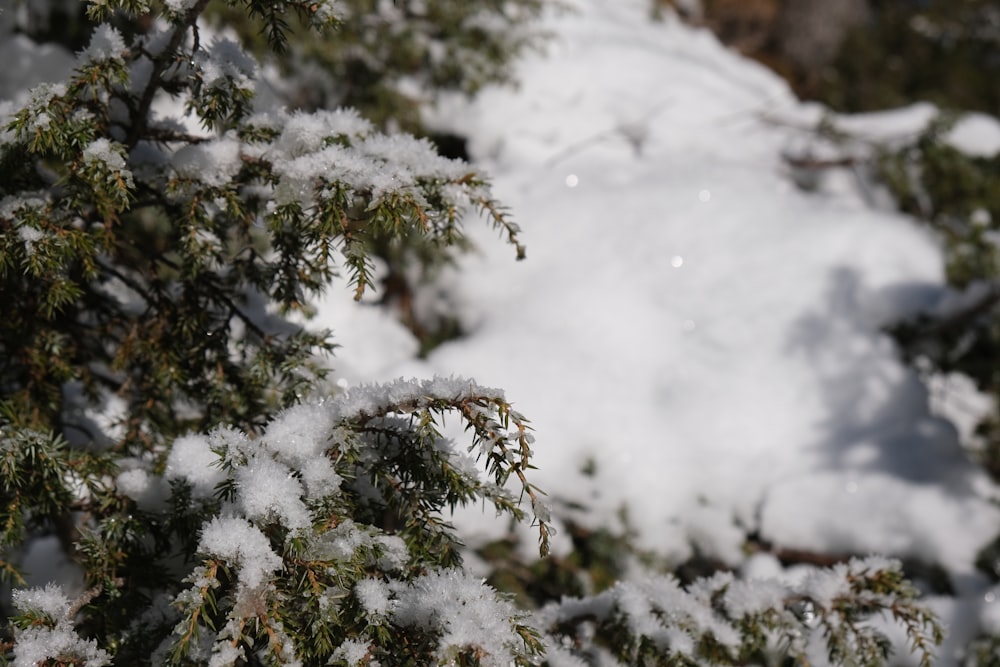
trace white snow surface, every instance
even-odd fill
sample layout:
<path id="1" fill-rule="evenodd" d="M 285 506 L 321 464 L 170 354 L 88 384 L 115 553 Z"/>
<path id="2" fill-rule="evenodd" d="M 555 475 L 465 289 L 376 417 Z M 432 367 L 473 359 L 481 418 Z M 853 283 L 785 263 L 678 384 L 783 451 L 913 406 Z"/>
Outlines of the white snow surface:
<path id="1" fill-rule="evenodd" d="M 442 103 L 434 121 L 468 134 L 477 165 L 493 175 L 496 196 L 514 211 L 528 245 L 528 260 L 516 263 L 513 250 L 472 219 L 467 226 L 479 249 L 439 286 L 455 305 L 469 335 L 437 348 L 426 361 L 414 360 L 411 337 L 368 305 L 352 303 L 347 290 L 333 288 L 320 304 L 317 324 L 333 328 L 342 346 L 334 363 L 342 383 L 462 373 L 503 391 L 536 428 L 534 480 L 554 498 L 586 505 L 575 519 L 612 526 L 623 505 L 644 544 L 683 560 L 697 548 L 733 563 L 740 561 L 742 540 L 753 530 L 775 546 L 831 553 L 881 553 L 939 561 L 958 576 L 972 572 L 976 552 L 1000 527 L 1000 512 L 989 503 L 998 489 L 968 461 L 952 426 L 930 411 L 927 388 L 899 358 L 880 326 L 939 300 L 944 284 L 941 248 L 920 224 L 886 208 L 876 209 L 850 173 L 832 171 L 814 192 L 798 190 L 781 155 L 808 142 L 822 109 L 797 101 L 781 78 L 720 46 L 712 35 L 674 22 L 651 23 L 645 0 L 575 0 L 573 10 L 547 19 L 554 37 L 547 50 L 520 63 L 518 89 L 489 90 L 473 102 Z M 924 105 L 889 114 L 837 119 L 857 131 L 884 138 L 896 126 L 919 132 L 930 117 Z M 989 141 L 996 124 L 980 120 L 960 125 L 961 145 L 978 126 Z M 468 532 L 487 532 L 478 507 L 458 523 Z M 580 472 L 587 459 L 597 463 L 593 478 Z"/>

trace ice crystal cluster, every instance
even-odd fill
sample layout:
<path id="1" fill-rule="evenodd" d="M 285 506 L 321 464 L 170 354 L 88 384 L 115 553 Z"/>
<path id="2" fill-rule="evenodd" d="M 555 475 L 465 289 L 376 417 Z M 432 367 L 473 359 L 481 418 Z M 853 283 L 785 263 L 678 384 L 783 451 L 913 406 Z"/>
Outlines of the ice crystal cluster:
<path id="1" fill-rule="evenodd" d="M 487 182 L 467 164 L 441 157 L 427 140 L 383 133 L 353 110 L 289 110 L 259 93 L 262 66 L 236 39 L 206 22 L 209 0 L 89 0 L 77 20 L 84 38 L 70 67 L 0 101 L 0 291 L 9 305 L 0 327 L 0 571 L 14 590 L 2 599 L 1 660 L 12 665 L 277 665 L 741 664 L 821 657 L 846 664 L 879 664 L 890 646 L 869 619 L 881 613 L 903 625 L 918 658 L 927 663 L 940 633 L 892 562 L 851 562 L 801 585 L 747 582 L 723 575 L 686 586 L 650 571 L 590 597 L 550 599 L 537 610 L 500 593 L 463 565 L 463 544 L 448 518 L 457 505 L 482 504 L 508 521 L 531 523 L 545 556 L 552 530 L 543 495 L 530 481 L 534 439 L 527 422 L 500 392 L 459 377 L 407 380 L 321 392 L 331 334 L 304 326 L 311 298 L 342 276 L 360 298 L 379 285 L 379 257 L 390 253 L 413 262 L 440 260 L 463 243 L 462 221 L 478 211 L 524 256 L 517 228 L 492 199 Z M 292 24 L 311 30 L 335 28 L 343 13 L 353 21 L 427 24 L 447 3 L 344 3 L 307 0 L 246 0 L 227 4 L 278 50 L 287 49 Z M 472 2 L 463 24 L 496 33 L 519 3 Z M 39 552 L 70 562 L 61 584 L 27 585 Z M 444 416 L 465 427 L 469 443 L 445 435 Z M 439 66 L 451 59 L 444 42 L 427 46 Z M 421 253 L 406 252 L 415 237 L 422 240 Z"/>

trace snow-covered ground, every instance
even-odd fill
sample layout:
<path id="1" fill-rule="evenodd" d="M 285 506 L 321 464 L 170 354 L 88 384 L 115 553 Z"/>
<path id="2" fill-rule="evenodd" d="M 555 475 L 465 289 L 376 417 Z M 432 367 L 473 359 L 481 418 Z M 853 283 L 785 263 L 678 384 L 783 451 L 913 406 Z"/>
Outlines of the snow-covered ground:
<path id="1" fill-rule="evenodd" d="M 742 543 L 750 532 L 776 547 L 834 554 L 875 552 L 942 563 L 964 601 L 938 605 L 956 640 L 972 632 L 987 587 L 972 565 L 978 550 L 1000 531 L 996 487 L 968 461 L 951 424 L 933 413 L 925 384 L 903 363 L 881 326 L 942 298 L 942 254 L 934 238 L 920 224 L 896 213 L 848 170 L 831 170 L 808 192 L 800 188 L 783 155 L 824 155 L 832 149 L 812 133 L 823 110 L 798 102 L 778 76 L 720 46 L 712 35 L 669 20 L 651 23 L 646 0 L 576 0 L 573 11 L 549 18 L 554 37 L 545 52 L 522 61 L 518 90 L 490 90 L 470 105 L 459 101 L 440 106 L 435 123 L 470 135 L 473 158 L 494 177 L 496 194 L 523 227 L 529 258 L 520 264 L 491 231 L 468 225 L 480 249 L 442 282 L 441 294 L 458 312 L 469 333 L 419 361 L 408 334 L 371 306 L 354 306 L 347 291 L 334 289 L 321 306 L 319 321 L 334 328 L 341 346 L 335 365 L 346 382 L 455 373 L 501 388 L 537 429 L 536 481 L 553 499 L 586 505 L 578 520 L 612 524 L 623 505 L 643 544 L 683 560 L 695 548 L 736 565 L 743 560 Z M 883 138 L 917 131 L 934 113 L 926 105 L 895 112 L 840 120 L 850 131 Z M 956 130 L 955 144 L 997 147 L 998 124 L 979 115 Z M 582 472 L 588 460 L 597 465 L 593 477 Z M 478 515 L 466 528 L 482 529 Z"/>

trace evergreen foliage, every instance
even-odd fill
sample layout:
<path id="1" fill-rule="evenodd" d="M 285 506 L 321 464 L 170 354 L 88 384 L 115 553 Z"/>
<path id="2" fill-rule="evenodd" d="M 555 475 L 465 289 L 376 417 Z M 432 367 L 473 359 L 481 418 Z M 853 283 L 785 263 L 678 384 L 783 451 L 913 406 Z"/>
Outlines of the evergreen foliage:
<path id="1" fill-rule="evenodd" d="M 16 665 L 414 665 L 603 664 L 609 655 L 628 664 L 771 664 L 822 656 L 841 664 L 882 664 L 890 644 L 868 621 L 880 613 L 902 624 L 919 658 L 927 664 L 942 633 L 891 560 L 856 561 L 818 574 L 799 588 L 718 576 L 686 586 L 653 572 L 590 597 L 553 601 L 528 611 L 463 569 L 461 541 L 447 516 L 458 505 L 483 503 L 514 521 L 531 521 L 546 554 L 552 520 L 530 476 L 533 440 L 528 423 L 498 391 L 458 378 L 361 386 L 323 398 L 324 355 L 334 349 L 330 335 L 298 324 L 314 296 L 343 273 L 359 299 L 377 282 L 375 258 L 393 247 L 403 263 L 436 262 L 463 243 L 461 224 L 466 211 L 479 211 L 524 256 L 517 228 L 491 196 L 486 181 L 466 164 L 441 157 L 426 140 L 381 132 L 353 110 L 289 111 L 257 102 L 260 63 L 239 44 L 202 24 L 209 0 L 89 0 L 83 3 L 91 27 L 70 76 L 0 103 L 0 290 L 10 307 L 0 326 L 0 574 L 13 586 L 0 639 L 0 662 Z M 335 30 L 342 18 L 391 27 L 457 25 L 453 51 L 420 56 L 433 85 L 474 89 L 520 42 L 485 42 L 468 24 L 502 14 L 499 4 L 427 2 L 393 6 L 428 19 L 402 23 L 385 19 L 390 6 L 310 0 L 245 0 L 211 8 L 217 17 L 236 12 L 278 52 L 294 50 L 293 29 Z M 55 534 L 82 574 L 75 587 L 26 587 L 21 556 L 36 538 Z M 443 432 L 444 415 L 456 416 L 472 439 L 466 450 Z M 401 73 L 391 56 L 375 52 L 364 59 Z M 474 43 L 487 66 L 459 55 Z"/>
<path id="2" fill-rule="evenodd" d="M 963 446 L 994 480 L 1000 480 L 1000 380 L 997 361 L 1000 356 L 1000 240 L 1000 156 L 963 151 L 950 138 L 963 114 L 950 110 L 940 111 L 921 131 L 889 141 L 864 140 L 838 129 L 832 119 L 823 120 L 815 133 L 840 148 L 844 156 L 825 160 L 789 158 L 791 164 L 805 173 L 800 182 L 809 188 L 819 182 L 818 170 L 848 166 L 871 180 L 864 187 L 884 187 L 900 210 L 926 225 L 939 241 L 944 254 L 947 288 L 931 303 L 917 313 L 885 327 L 898 343 L 902 358 L 926 378 L 957 375 L 968 379 L 989 401 L 974 415 L 978 422 Z M 996 665 L 1000 638 L 987 632 L 965 648 L 967 665 Z M 976 564 L 980 571 L 994 581 L 1000 580 L 1000 538 L 995 538 L 980 551 Z"/>
<path id="3" fill-rule="evenodd" d="M 543 36 L 533 26 L 543 7 L 542 0 L 479 0 L 475 2 L 457 2 L 453 0 L 407 0 L 388 2 L 376 0 L 345 0 L 338 4 L 338 20 L 341 26 L 336 40 L 320 39 L 313 33 L 297 31 L 295 41 L 279 43 L 286 52 L 275 61 L 285 75 L 296 74 L 283 92 L 299 106 L 307 108 L 332 108 L 340 106 L 355 108 L 381 128 L 392 127 L 416 133 L 424 131 L 420 110 L 443 93 L 453 92 L 471 95 L 489 83 L 512 83 L 509 62 L 520 53 L 539 44 Z M 217 17 L 235 28 L 264 56 L 264 44 L 239 7 L 217 7 Z"/>
<path id="4" fill-rule="evenodd" d="M 828 659 L 833 664 L 882 665 L 891 653 L 886 637 L 866 623 L 858 622 L 862 616 L 883 613 L 904 625 L 922 666 L 933 664 L 933 646 L 942 640 L 942 632 L 930 614 L 908 603 L 916 593 L 903 580 L 898 563 L 871 559 L 851 561 L 815 575 L 796 588 L 769 581 L 740 581 L 724 572 L 682 588 L 673 577 L 654 576 L 623 582 L 589 599 L 567 598 L 544 607 L 537 618 L 550 631 L 556 653 L 564 651 L 592 657 L 598 650 L 581 638 L 592 632 L 607 642 L 604 646 L 622 665 L 688 665 L 807 664 Z"/>
<path id="5" fill-rule="evenodd" d="M 848 111 L 861 111 L 901 106 L 916 100 L 925 100 L 950 108 L 984 111 L 996 115 L 1000 112 L 1000 100 L 995 82 L 1000 70 L 996 52 L 1000 36 L 1000 12 L 991 0 L 898 0 L 890 2 L 869 2 L 873 21 L 854 30 L 845 41 L 835 62 L 809 94 L 837 109 Z"/>
<path id="6" fill-rule="evenodd" d="M 994 398 L 993 414 L 987 415 L 978 426 L 975 442 L 965 443 L 995 480 L 1000 478 L 1000 400 L 1000 386 L 996 361 L 1000 354 L 1000 293 L 997 282 L 1000 275 L 997 229 L 1000 218 L 1000 157 L 968 155 L 948 143 L 947 136 L 960 116 L 944 111 L 917 136 L 899 145 L 878 147 L 875 158 L 875 174 L 887 186 L 901 210 L 928 224 L 941 239 L 945 254 L 947 279 L 955 294 L 931 312 L 926 312 L 891 328 L 907 359 L 926 371 L 961 374 L 973 380 L 978 389 Z"/>
<path id="7" fill-rule="evenodd" d="M 472 95 L 487 84 L 512 83 L 510 62 L 525 50 L 539 45 L 544 37 L 533 25 L 543 6 L 542 0 L 479 0 L 470 3 L 451 0 L 408 0 L 404 1 L 342 0 L 338 5 L 338 38 L 328 40 L 292 15 L 284 26 L 293 26 L 296 39 L 268 43 L 268 34 L 247 18 L 242 8 L 219 3 L 208 6 L 207 20 L 236 30 L 242 41 L 263 61 L 274 65 L 267 80 L 293 106 L 304 109 L 352 107 L 380 129 L 399 130 L 430 138 L 444 156 L 466 158 L 464 139 L 425 126 L 422 110 L 446 94 Z M 462 335 L 462 324 L 452 312 L 419 312 L 414 303 L 419 288 L 431 281 L 454 258 L 423 234 L 397 230 L 392 235 L 371 229 L 369 242 L 372 252 L 385 267 L 380 286 L 380 303 L 391 306 L 402 323 L 418 338 L 422 356 L 441 343 Z"/>

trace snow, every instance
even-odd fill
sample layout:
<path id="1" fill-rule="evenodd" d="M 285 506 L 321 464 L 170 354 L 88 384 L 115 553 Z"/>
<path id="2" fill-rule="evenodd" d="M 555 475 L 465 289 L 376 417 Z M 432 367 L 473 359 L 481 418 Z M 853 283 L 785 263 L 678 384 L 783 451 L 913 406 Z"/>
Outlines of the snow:
<path id="1" fill-rule="evenodd" d="M 97 163 L 101 163 L 107 166 L 108 169 L 120 171 L 126 169 L 126 163 L 120 151 L 115 149 L 107 138 L 99 138 L 90 143 L 82 152 L 85 164 Z"/>
<path id="2" fill-rule="evenodd" d="M 327 138 L 340 136 L 354 139 L 363 137 L 373 131 L 373 126 L 352 109 L 339 109 L 335 110 L 320 110 L 313 114 L 293 113 L 284 121 L 279 139 L 276 143 L 276 149 L 291 157 L 296 157 L 319 150 L 325 145 Z M 281 117 L 272 119 L 264 114 L 251 119 L 252 124 L 266 127 L 283 120 Z"/>
<path id="3" fill-rule="evenodd" d="M 178 14 L 182 14 L 195 5 L 197 0 L 165 0 L 165 5 L 172 11 Z"/>
<path id="4" fill-rule="evenodd" d="M 739 567 L 745 580 L 729 581 L 724 600 L 732 614 L 752 613 L 782 594 L 776 579 L 794 578 L 822 602 L 844 591 L 842 573 L 791 572 L 769 552 L 744 557 L 744 541 L 751 532 L 778 548 L 837 554 L 879 553 L 943 564 L 960 595 L 930 601 L 961 636 L 1000 628 L 999 593 L 973 570 L 976 554 L 1000 524 L 997 487 L 967 459 L 954 428 L 938 416 L 946 402 L 903 363 L 881 327 L 899 317 L 946 303 L 942 254 L 936 239 L 916 222 L 877 205 L 849 170 L 829 170 L 808 193 L 798 187 L 783 155 L 836 150 L 812 131 L 826 110 L 797 101 L 777 75 L 721 47 L 711 35 L 667 19 L 651 23 L 648 0 L 568 0 L 571 9 L 546 18 L 554 40 L 519 65 L 517 89 L 489 89 L 476 100 L 444 98 L 430 122 L 468 134 L 476 168 L 492 173 L 496 197 L 514 212 L 528 243 L 528 261 L 517 263 L 492 231 L 470 219 L 467 229 L 477 248 L 435 285 L 456 308 L 467 334 L 420 360 L 410 333 L 384 313 L 336 285 L 320 302 L 314 326 L 333 328 L 341 345 L 334 365 L 344 391 L 334 400 L 304 404 L 279 415 L 256 441 L 226 429 L 177 439 L 166 463 L 166 477 L 190 483 L 195 499 L 211 500 L 233 464 L 237 497 L 201 534 L 199 550 L 236 568 L 243 589 L 261 588 L 282 563 L 264 533 L 248 519 L 303 529 L 311 520 L 303 501 L 338 492 L 340 482 L 325 454 L 335 421 L 379 414 L 395 403 L 426 405 L 429 396 L 507 395 L 529 419 L 538 439 L 529 480 L 548 492 L 556 507 L 583 506 L 572 518 L 594 526 L 617 526 L 624 507 L 640 544 L 682 562 L 697 551 Z M 311 205 L 319 181 L 338 177 L 385 197 L 416 178 L 457 178 L 467 166 L 435 157 L 425 142 L 399 137 L 370 137 L 371 125 L 351 111 L 337 110 L 312 115 L 259 115 L 254 122 L 284 127 L 275 143 L 259 150 L 276 165 L 279 201 Z M 441 650 L 479 644 L 496 664 L 505 664 L 519 639 L 509 626 L 514 610 L 468 573 L 431 572 L 410 584 L 363 580 L 354 591 L 368 612 L 443 632 Z M 71 55 L 7 34 L 0 47 L 5 62 L 33 64 L 0 72 L 0 90 L 19 91 L 43 83 L 20 102 L 30 109 L 29 133 L 48 130 L 47 106 L 67 89 L 55 84 L 74 64 Z M 343 523 L 308 546 L 317 557 L 344 561 L 370 549 L 382 570 L 401 569 L 408 559 L 403 541 Z M 242 166 L 241 145 L 229 134 L 182 148 L 170 157 L 177 174 L 222 188 Z M 710 613 L 670 578 L 621 584 L 612 593 L 637 624 L 652 607 L 678 610 L 723 633 Z M 831 117 L 835 126 L 867 142 L 911 140 L 937 115 L 936 107 L 919 105 L 873 114 Z M 217 38 L 197 57 L 207 85 L 250 85 L 257 69 L 234 42 Z M 953 147 L 987 157 L 1000 152 L 1000 123 L 980 114 L 968 114 L 947 135 Z M 78 646 L 70 628 L 59 627 L 20 634 L 15 664 L 35 664 L 51 646 Z M 118 491 L 142 504 L 162 497 L 138 465 L 116 476 Z M 483 521 L 478 505 L 455 519 L 467 539 L 484 539 L 505 530 L 506 523 Z M 117 57 L 120 38 L 111 28 L 94 34 L 85 58 Z M 100 138 L 83 155 L 120 172 L 125 162 L 112 143 Z M 62 610 L 64 597 L 46 589 L 16 596 L 18 603 Z M 361 638 L 344 642 L 336 654 L 352 665 L 363 662 L 368 644 Z M 184 101 L 160 98 L 155 105 L 161 120 L 181 118 Z M 650 628 L 679 651 L 691 640 L 674 630 Z M 45 203 L 4 199 L 0 216 Z M 41 241 L 41 229 L 17 227 L 26 246 Z M 590 602 L 598 616 L 611 612 L 611 593 Z M 372 170 L 372 158 L 391 159 L 398 171 Z M 940 659 L 947 665 L 962 641 L 953 638 Z M 191 0 L 167 0 L 177 13 L 192 6 Z M 0 102 L 0 117 L 7 118 L 16 106 Z M 335 13 L 335 2 L 322 2 L 317 11 Z M 484 389 L 458 373 L 504 391 Z"/>
<path id="5" fill-rule="evenodd" d="M 335 22 L 338 18 L 342 16 L 346 10 L 338 0 L 321 0 L 313 5 L 314 18 L 314 22 L 321 25 Z"/>
<path id="6" fill-rule="evenodd" d="M 431 571 L 409 582 L 390 582 L 396 597 L 392 612 L 392 621 L 403 626 L 414 626 L 427 630 L 439 630 L 438 648 L 439 660 L 443 664 L 455 659 L 456 653 L 471 647 L 477 647 L 485 654 L 479 659 L 482 665 L 491 667 L 511 664 L 514 650 L 523 645 L 523 641 L 512 626 L 512 620 L 519 614 L 510 600 L 498 599 L 494 590 L 478 579 L 463 571 L 454 569 Z"/>
<path id="7" fill-rule="evenodd" d="M 368 652 L 368 643 L 364 641 L 356 639 L 347 639 L 337 647 L 332 656 L 332 660 L 339 660 L 347 663 L 351 667 L 362 663 Z"/>
<path id="8" fill-rule="evenodd" d="M 735 580 L 729 584 L 723 597 L 723 601 L 728 612 L 734 618 L 761 613 L 770 608 L 774 609 L 783 607 L 786 590 L 776 580 L 766 580 L 752 581 Z"/>
<path id="9" fill-rule="evenodd" d="M 240 154 L 240 142 L 233 136 L 227 136 L 207 142 L 187 145 L 176 151 L 172 158 L 172 164 L 179 176 L 196 181 L 201 181 L 211 186 L 221 187 L 227 184 L 238 172 L 242 165 Z"/>
<path id="10" fill-rule="evenodd" d="M 333 430 L 332 412 L 321 405 L 300 404 L 287 410 L 270 424 L 262 438 L 263 443 L 282 460 L 300 471 L 309 498 L 317 498 L 335 493 L 338 489 L 342 480 L 334 470 L 332 462 L 325 457 L 325 451 L 330 445 L 329 441 Z"/>
<path id="11" fill-rule="evenodd" d="M 948 136 L 948 143 L 962 152 L 972 156 L 990 158 L 1000 153 L 1000 122 L 995 118 L 979 113 L 970 113 L 962 116 Z"/>
<path id="12" fill-rule="evenodd" d="M 297 203 L 304 209 L 315 204 L 317 187 L 339 181 L 351 190 L 371 193 L 369 210 L 394 197 L 422 202 L 422 196 L 414 184 L 419 181 L 427 182 L 457 180 L 469 173 L 469 167 L 464 163 L 439 156 L 430 142 L 403 135 L 365 134 L 368 125 L 352 112 L 323 112 L 312 118 L 294 114 L 273 147 L 265 153 L 280 178 L 275 190 L 275 204 L 282 205 Z M 266 123 L 271 120 L 265 116 L 260 119 Z"/>
<path id="13" fill-rule="evenodd" d="M 28 136 L 34 133 L 43 133 L 48 130 L 52 119 L 47 110 L 53 99 L 66 95 L 67 91 L 66 85 L 61 83 L 56 84 L 42 83 L 30 90 L 27 108 L 27 123 L 24 129 L 19 133 L 23 136 Z"/>
<path id="14" fill-rule="evenodd" d="M 60 659 L 71 659 L 74 664 L 79 664 L 83 667 L 100 667 L 111 664 L 110 656 L 103 650 L 98 648 L 94 640 L 84 640 L 76 634 L 71 623 L 72 604 L 61 587 L 52 582 L 41 588 L 14 590 L 12 597 L 13 604 L 22 613 L 48 617 L 43 621 L 35 622 L 25 628 L 14 630 L 15 644 L 13 648 L 14 659 L 11 664 L 15 667 L 34 667 L 40 664 L 47 664 L 49 658 Z"/>
<path id="15" fill-rule="evenodd" d="M 949 564 L 963 563 L 985 545 L 982 538 L 995 532 L 1000 513 L 992 508 L 984 508 L 975 494 L 935 483 L 919 484 L 887 474 L 872 472 L 852 478 L 849 474 L 819 473 L 774 484 L 762 512 L 761 522 L 764 533 L 781 544 L 802 545 L 824 553 L 866 553 L 879 552 Z"/>
<path id="16" fill-rule="evenodd" d="M 4 34 L 0 41 L 0 61 L 6 65 L 0 69 L 0 91 L 5 91 L 5 96 L 12 91 L 24 91 L 39 84 L 46 82 L 52 83 L 65 78 L 73 68 L 74 62 L 73 56 L 60 47 L 52 44 L 37 44 L 25 35 L 19 34 Z"/>
<path id="17" fill-rule="evenodd" d="M 136 468 L 136 469 L 125 470 L 115 477 L 115 487 L 121 493 L 137 501 L 144 498 L 151 490 L 151 483 L 153 478 L 143 469 Z"/>
<path id="18" fill-rule="evenodd" d="M 36 228 L 22 224 L 17 229 L 18 235 L 24 244 L 26 254 L 31 255 L 36 243 L 45 238 L 45 234 Z"/>
<path id="19" fill-rule="evenodd" d="M 243 646 L 234 646 L 228 643 L 217 643 L 214 648 L 210 659 L 208 663 L 208 667 L 230 667 L 236 664 L 238 660 L 245 658 Z"/>
<path id="20" fill-rule="evenodd" d="M 214 494 L 216 485 L 224 481 L 227 477 L 219 465 L 219 456 L 211 449 L 208 438 L 197 435 L 188 435 L 175 440 L 167 460 L 165 476 L 169 479 L 184 479 L 191 487 L 195 498 L 211 498 Z"/>
<path id="21" fill-rule="evenodd" d="M 70 609 L 70 602 L 61 587 L 50 582 L 43 588 L 17 590 L 13 592 L 12 600 L 15 607 L 22 611 L 30 611 L 46 615 L 55 621 L 65 619 Z"/>
<path id="22" fill-rule="evenodd" d="M 368 558 L 383 571 L 394 571 L 402 569 L 409 560 L 409 554 L 405 542 L 397 536 L 381 534 L 373 528 L 363 529 L 350 520 L 346 520 L 333 529 L 313 539 L 308 550 L 310 557 L 319 560 L 339 562 L 350 560 L 355 557 L 359 549 L 363 549 L 370 553 L 378 553 L 378 558 Z"/>
<path id="23" fill-rule="evenodd" d="M 834 127 L 849 134 L 852 138 L 889 144 L 911 140 L 927 129 L 940 113 L 940 109 L 930 103 L 922 102 L 902 108 L 844 116 L 831 117 Z M 959 115 L 953 127 L 944 134 L 944 142 L 969 156 L 989 158 L 1000 152 L 1000 121 L 983 113 L 970 112 Z"/>
<path id="24" fill-rule="evenodd" d="M 257 71 L 257 62 L 245 53 L 239 43 L 227 38 L 215 38 L 206 50 L 199 51 L 195 57 L 195 61 L 201 67 L 202 85 L 208 88 L 226 85 L 229 80 L 237 86 L 243 88 L 250 88 Z M 189 2 L 192 0 L 181 0 L 181 2 Z"/>
<path id="25" fill-rule="evenodd" d="M 15 633 L 16 644 L 13 650 L 14 659 L 10 664 L 14 667 L 33 667 L 47 663 L 49 658 L 56 659 L 72 656 L 75 664 L 85 667 L 101 667 L 112 664 L 108 653 L 98 648 L 94 640 L 83 640 L 66 624 L 60 624 L 54 628 L 32 627 Z"/>
<path id="26" fill-rule="evenodd" d="M 355 586 L 355 595 L 367 614 L 371 617 L 371 622 L 378 623 L 392 612 L 395 605 L 390 598 L 391 592 L 388 585 L 382 580 L 367 578 L 359 581 Z"/>
<path id="27" fill-rule="evenodd" d="M 886 141 L 911 138 L 923 131 L 935 118 L 940 111 L 933 105 L 924 101 L 907 106 L 895 109 L 857 114 L 850 116 L 841 116 L 836 118 L 836 127 L 856 136 L 871 140 Z"/>
<path id="28" fill-rule="evenodd" d="M 132 172 L 127 169 L 125 159 L 120 149 L 114 145 L 106 138 L 98 138 L 83 149 L 82 155 L 85 165 L 92 166 L 100 170 L 111 172 L 115 175 L 115 180 L 119 180 L 129 189 L 135 187 Z"/>
<path id="29" fill-rule="evenodd" d="M 647 2 L 576 0 L 573 11 L 550 16 L 546 26 L 555 36 L 545 53 L 528 57 L 518 69 L 518 89 L 489 89 L 475 101 L 444 100 L 430 122 L 468 134 L 476 166 L 492 174 L 497 198 L 513 211 L 528 241 L 528 261 L 513 263 L 508 249 L 471 220 L 467 227 L 478 249 L 437 285 L 455 305 L 467 334 L 418 361 L 407 333 L 335 287 L 322 299 L 315 325 L 332 327 L 338 336 L 337 374 L 344 383 L 462 373 L 498 388 L 531 420 L 536 438 L 533 480 L 555 500 L 583 504 L 575 520 L 613 526 L 623 505 L 642 545 L 683 560 L 693 554 L 692 545 L 727 562 L 739 562 L 744 539 L 753 531 L 777 547 L 829 553 L 884 553 L 941 562 L 956 580 L 973 580 L 975 554 L 998 526 L 997 488 L 969 461 L 952 428 L 931 410 L 929 391 L 915 371 L 903 364 L 882 325 L 940 302 L 945 285 L 941 248 L 925 227 L 874 202 L 850 170 L 832 170 L 811 193 L 798 188 L 782 155 L 823 143 L 811 130 L 828 111 L 796 100 L 779 77 L 721 47 L 712 36 L 668 19 L 650 23 Z M 937 110 L 923 103 L 906 109 L 854 117 L 831 115 L 835 125 L 868 140 L 907 140 L 924 129 Z M 995 123 L 965 120 L 951 138 L 959 146 L 989 147 Z M 471 536 L 492 534 L 476 508 L 456 521 Z M 588 458 L 597 465 L 593 477 L 581 472 Z"/>
<path id="30" fill-rule="evenodd" d="M 214 518 L 203 528 L 198 547 L 199 552 L 212 557 L 217 557 L 239 568 L 239 582 L 244 589 L 253 590 L 265 584 L 270 574 L 282 568 L 282 559 L 272 550 L 268 538 L 257 527 L 240 517 L 227 516 Z"/>
<path id="31" fill-rule="evenodd" d="M 998 587 L 995 587 L 984 594 L 983 602 L 980 613 L 981 623 L 984 631 L 992 635 L 1000 634 L 1000 600 Z"/>
<path id="32" fill-rule="evenodd" d="M 124 62 L 122 56 L 126 49 L 122 35 L 113 27 L 108 24 L 101 24 L 95 30 L 87 47 L 80 55 L 80 60 L 84 62 L 98 62 L 112 60 Z"/>
<path id="33" fill-rule="evenodd" d="M 237 468 L 235 476 L 241 510 L 244 516 L 263 525 L 272 521 L 280 523 L 291 530 L 300 530 L 310 527 L 310 516 L 301 498 L 305 493 L 302 484 L 293 474 L 290 468 L 264 455 L 257 455 L 250 458 L 247 464 Z"/>

